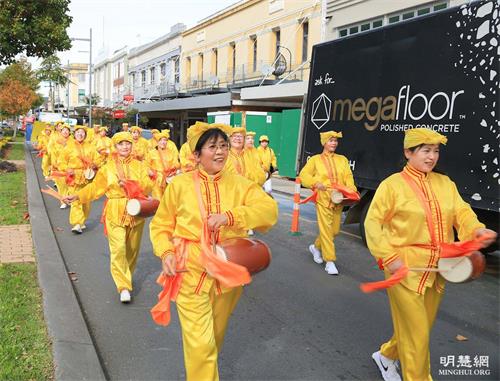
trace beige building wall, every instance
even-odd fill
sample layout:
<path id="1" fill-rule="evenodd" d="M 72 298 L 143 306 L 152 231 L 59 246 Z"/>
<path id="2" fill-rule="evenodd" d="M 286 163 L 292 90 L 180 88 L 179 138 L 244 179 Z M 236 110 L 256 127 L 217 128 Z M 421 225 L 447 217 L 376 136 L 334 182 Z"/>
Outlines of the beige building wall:
<path id="1" fill-rule="evenodd" d="M 254 80 L 259 82 L 263 77 L 263 71 L 274 63 L 276 55 L 276 30 L 280 32 L 280 45 L 287 49 L 280 50 L 287 62 L 287 70 L 297 69 L 302 63 L 302 25 L 307 21 L 309 30 L 307 46 L 309 60 L 313 44 L 319 43 L 321 26 L 321 1 L 315 0 L 246 0 L 238 3 L 219 12 L 202 21 L 196 26 L 185 31 L 182 40 L 182 62 L 181 85 L 183 89 L 198 88 L 214 86 L 225 86 L 229 84 Z M 306 69 L 297 71 L 292 78 L 307 80 L 309 65 L 305 65 Z M 257 59 L 254 66 L 254 44 L 256 40 Z M 268 79 L 275 79 L 273 75 Z M 216 49 L 217 55 L 213 54 Z"/>
<path id="2" fill-rule="evenodd" d="M 323 26 L 324 30 L 324 40 L 328 41 L 339 37 L 339 30 L 366 21 L 381 19 L 383 20 L 383 25 L 387 25 L 390 17 L 406 10 L 418 9 L 424 7 L 432 8 L 436 5 L 446 4 L 447 9 L 467 2 L 467 0 L 437 0 L 433 1 L 419 0 L 325 0 L 326 2 L 324 6 L 325 22 Z"/>
<path id="3" fill-rule="evenodd" d="M 72 63 L 63 67 L 67 72 L 70 80 L 69 85 L 62 87 L 55 87 L 55 103 L 64 104 L 66 109 L 68 102 L 68 88 L 69 90 L 69 109 L 72 110 L 76 106 L 80 106 L 85 104 L 84 97 L 88 95 L 89 91 L 88 78 L 88 64 L 82 63 Z"/>

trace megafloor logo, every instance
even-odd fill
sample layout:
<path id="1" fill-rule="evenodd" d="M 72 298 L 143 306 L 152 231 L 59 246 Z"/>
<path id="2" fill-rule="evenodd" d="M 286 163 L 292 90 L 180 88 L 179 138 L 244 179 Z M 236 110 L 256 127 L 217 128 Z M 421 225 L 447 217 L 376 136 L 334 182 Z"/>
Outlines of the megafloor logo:
<path id="1" fill-rule="evenodd" d="M 464 94 L 464 90 L 453 91 L 449 94 L 441 91 L 436 93 L 429 97 L 422 93 L 412 94 L 410 90 L 410 85 L 403 85 L 399 90 L 397 98 L 394 94 L 386 97 L 373 97 L 367 100 L 360 98 L 354 100 L 348 99 L 338 99 L 333 102 L 331 116 L 332 122 L 350 120 L 359 122 L 365 119 L 364 126 L 367 130 L 372 131 L 378 128 L 381 121 L 395 121 L 400 119 L 418 121 L 427 116 L 437 121 L 445 118 L 452 119 L 454 111 L 455 100 L 462 94 Z"/>

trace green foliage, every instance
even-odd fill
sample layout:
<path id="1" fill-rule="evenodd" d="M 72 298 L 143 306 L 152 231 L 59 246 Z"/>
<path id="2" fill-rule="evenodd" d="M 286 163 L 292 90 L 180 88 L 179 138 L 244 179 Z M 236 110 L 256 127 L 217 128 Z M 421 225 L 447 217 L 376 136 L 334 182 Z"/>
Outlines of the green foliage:
<path id="1" fill-rule="evenodd" d="M 18 54 L 25 54 L 31 57 L 47 57 L 59 51 L 68 50 L 71 46 L 71 41 L 67 34 L 66 30 L 71 23 L 72 17 L 68 15 L 70 0 L 50 0 L 38 1 L 0 0 L 0 64 L 9 64 L 13 62 Z"/>
<path id="2" fill-rule="evenodd" d="M 6 83 L 10 81 L 17 81 L 27 86 L 32 90 L 35 91 L 38 89 L 40 81 L 37 76 L 36 72 L 32 70 L 31 64 L 24 58 L 22 58 L 18 61 L 13 63 L 0 72 L 0 88 Z M 0 30 L 2 27 L 0 25 Z M 0 13 L 2 12 L 0 9 Z"/>
<path id="3" fill-rule="evenodd" d="M 37 275 L 36 264 L 29 263 L 25 264 L 0 264 L 0 380 L 54 380 L 54 374 L 51 347 L 43 318 L 42 307 L 42 298 L 37 282 Z"/>
<path id="4" fill-rule="evenodd" d="M 139 113 L 139 109 L 132 108 L 127 111 L 125 118 L 123 120 L 124 123 L 129 123 L 129 125 L 135 125 L 136 121 L 136 114 Z M 149 118 L 145 116 L 139 115 L 139 125 L 142 126 L 146 126 L 149 121 Z"/>
<path id="5" fill-rule="evenodd" d="M 101 98 L 97 94 L 93 94 L 91 100 L 92 98 L 92 105 L 96 105 L 100 102 Z M 85 104 L 89 105 L 89 98 L 87 95 L 84 99 Z"/>
<path id="6" fill-rule="evenodd" d="M 50 82 L 55 85 L 64 86 L 69 82 L 68 78 L 65 71 L 62 66 L 59 58 L 55 55 L 51 55 L 43 60 L 40 67 L 37 71 L 37 78 L 42 81 L 46 81 Z"/>

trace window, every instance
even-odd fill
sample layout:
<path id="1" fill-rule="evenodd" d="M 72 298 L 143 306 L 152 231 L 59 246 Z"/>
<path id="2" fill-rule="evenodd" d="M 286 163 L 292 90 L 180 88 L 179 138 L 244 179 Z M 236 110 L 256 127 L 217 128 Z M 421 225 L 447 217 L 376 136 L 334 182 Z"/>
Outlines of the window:
<path id="1" fill-rule="evenodd" d="M 175 83 L 179 83 L 180 79 L 180 65 L 179 61 L 180 57 L 178 56 L 174 58 L 174 81 Z"/>
<path id="2" fill-rule="evenodd" d="M 280 45 L 281 31 L 279 29 L 274 32 L 275 36 L 275 55 L 277 56 L 279 53 Z"/>
<path id="3" fill-rule="evenodd" d="M 163 63 L 160 65 L 160 69 L 161 79 L 165 79 L 164 78 L 166 75 L 166 65 L 167 64 Z"/>
<path id="4" fill-rule="evenodd" d="M 135 77 L 135 73 L 133 73 L 131 77 L 131 86 L 132 88 L 135 87 L 135 83 L 136 79 Z"/>
<path id="5" fill-rule="evenodd" d="M 192 58 L 188 57 L 186 59 L 186 76 L 188 80 L 188 81 L 190 85 L 192 81 L 191 76 L 191 59 Z"/>
<path id="6" fill-rule="evenodd" d="M 141 86 L 145 86 L 146 82 L 146 71 L 144 70 L 142 71 L 141 72 Z"/>
<path id="7" fill-rule="evenodd" d="M 403 13 L 402 18 L 404 20 L 406 20 L 414 17 L 414 11 L 410 11 L 412 12 Z"/>
<path id="8" fill-rule="evenodd" d="M 78 75 L 78 81 L 81 82 L 85 82 L 86 80 L 86 73 L 81 73 L 79 74 Z"/>
<path id="9" fill-rule="evenodd" d="M 400 15 L 395 15 L 397 16 L 393 16 L 389 17 L 389 24 L 399 22 L 400 18 Z"/>
<path id="10" fill-rule="evenodd" d="M 308 36 L 309 28 L 309 24 L 307 21 L 303 23 L 302 28 L 302 62 L 306 62 L 308 55 Z"/>
<path id="11" fill-rule="evenodd" d="M 153 67 L 151 68 L 150 69 L 150 84 L 155 84 L 155 79 L 156 81 L 155 75 L 156 69 L 157 68 Z"/>
<path id="12" fill-rule="evenodd" d="M 204 59 L 204 55 L 200 53 L 198 56 L 198 79 L 199 81 L 203 81 L 203 73 Z"/>
<path id="13" fill-rule="evenodd" d="M 370 23 L 365 23 L 367 24 L 362 24 L 360 28 L 361 31 L 366 31 L 370 29 Z"/>
<path id="14" fill-rule="evenodd" d="M 430 8 L 422 8 L 417 11 L 417 15 L 420 16 L 430 13 Z"/>
<path id="15" fill-rule="evenodd" d="M 251 38 L 252 46 L 252 70 L 254 73 L 257 69 L 257 38 L 256 36 L 252 36 Z"/>
<path id="16" fill-rule="evenodd" d="M 382 26 L 383 24 L 383 20 L 375 20 L 377 21 L 373 21 L 372 26 L 372 28 L 377 28 Z"/>
<path id="17" fill-rule="evenodd" d="M 353 34 L 358 33 L 358 26 L 353 27 L 349 28 L 349 34 Z"/>
<path id="18" fill-rule="evenodd" d="M 214 60 L 212 62 L 213 66 L 213 71 L 212 71 L 215 76 L 217 76 L 218 72 L 218 51 L 215 47 L 212 51 L 213 53 L 212 59 Z"/>
<path id="19" fill-rule="evenodd" d="M 78 102 L 81 103 L 85 103 L 85 89 L 78 89 Z"/>
<path id="20" fill-rule="evenodd" d="M 447 7 L 447 3 L 439 3 L 441 4 L 436 4 L 433 9 L 434 11 L 438 11 L 444 9 L 448 8 Z"/>
<path id="21" fill-rule="evenodd" d="M 344 37 L 348 35 L 348 31 L 347 29 L 343 29 L 339 31 L 339 37 Z"/>
<path id="22" fill-rule="evenodd" d="M 236 72 L 236 54 L 235 43 L 233 42 L 231 43 L 230 44 L 230 51 L 232 66 L 232 79 L 234 83 Z"/>

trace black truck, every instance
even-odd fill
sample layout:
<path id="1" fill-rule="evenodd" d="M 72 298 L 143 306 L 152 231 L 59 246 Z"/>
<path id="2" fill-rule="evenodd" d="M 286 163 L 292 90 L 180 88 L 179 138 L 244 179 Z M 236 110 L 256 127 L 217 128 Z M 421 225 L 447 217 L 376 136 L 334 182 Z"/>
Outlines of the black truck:
<path id="1" fill-rule="evenodd" d="M 381 181 L 391 174 L 401 170 L 404 164 L 402 144 L 405 129 L 421 127 L 429 128 L 448 136 L 448 145 L 442 148 L 439 167 L 455 181 L 463 198 L 471 204 L 481 220 L 498 232 L 499 186 L 500 178 L 498 156 L 500 130 L 498 94 L 499 85 L 500 19 L 500 2 L 488 0 L 472 2 L 407 21 L 323 43 L 314 46 L 304 120 L 304 130 L 300 160 L 301 168 L 309 157 L 322 151 L 319 133 L 331 130 L 342 131 L 344 137 L 340 142 L 338 152 L 348 157 L 362 198 L 359 204 L 348 211 L 345 223 L 360 222 L 360 232 L 364 239 L 363 222 L 374 192 Z"/>

